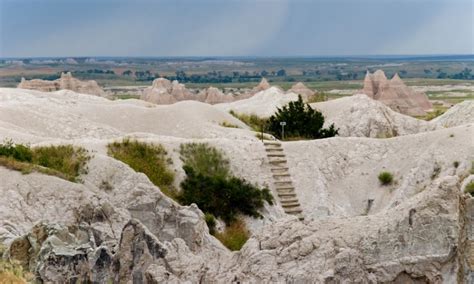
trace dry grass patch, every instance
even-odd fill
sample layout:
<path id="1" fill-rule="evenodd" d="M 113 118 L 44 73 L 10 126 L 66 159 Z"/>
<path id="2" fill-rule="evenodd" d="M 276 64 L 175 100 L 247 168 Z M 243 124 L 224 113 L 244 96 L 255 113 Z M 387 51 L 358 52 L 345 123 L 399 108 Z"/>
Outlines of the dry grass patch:
<path id="1" fill-rule="evenodd" d="M 107 145 L 108 149 L 108 154 L 114 158 L 128 164 L 133 169 L 138 172 L 144 173 L 150 180 L 154 184 L 159 187 L 162 192 L 175 200 L 176 195 L 176 191 L 173 185 L 175 175 L 174 172 L 169 169 L 169 165 L 173 162 L 167 158 L 167 153 L 162 145 L 146 143 L 128 139 L 125 139 L 120 142 L 114 142 Z"/>
<path id="2" fill-rule="evenodd" d="M 0 283 L 16 284 L 23 283 L 28 283 L 34 279 L 33 275 L 29 272 L 24 270 L 22 266 L 18 262 L 6 260 L 1 258 L 5 250 L 4 246 L 0 245 Z"/>
<path id="3" fill-rule="evenodd" d="M 249 233 L 244 221 L 240 219 L 237 219 L 227 226 L 223 232 L 217 232 L 213 235 L 218 239 L 228 248 L 233 251 L 239 251 L 249 238 Z"/>
<path id="4" fill-rule="evenodd" d="M 238 126 L 233 124 L 226 121 L 223 122 L 219 124 L 219 125 L 223 127 L 232 128 L 241 128 Z"/>
<path id="5" fill-rule="evenodd" d="M 45 146 L 30 148 L 29 146 L 20 144 L 14 144 L 10 141 L 0 144 L 0 165 L 13 170 L 20 171 L 25 174 L 30 173 L 34 171 L 55 176 L 74 182 L 79 181 L 79 176 L 87 171 L 86 165 L 90 157 L 85 149 L 80 147 L 75 147 L 71 145 Z"/>
<path id="6" fill-rule="evenodd" d="M 262 127 L 265 131 L 267 125 L 268 119 L 264 118 L 262 118 L 254 114 L 249 115 L 236 113 L 235 111 L 231 110 L 229 113 L 247 125 L 253 130 L 258 132 L 262 131 Z"/>

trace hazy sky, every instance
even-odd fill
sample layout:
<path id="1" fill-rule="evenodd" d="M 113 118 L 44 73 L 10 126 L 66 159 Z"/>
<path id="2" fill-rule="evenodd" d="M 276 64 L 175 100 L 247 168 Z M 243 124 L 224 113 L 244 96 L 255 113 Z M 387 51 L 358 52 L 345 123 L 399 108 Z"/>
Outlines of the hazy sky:
<path id="1" fill-rule="evenodd" d="M 270 56 L 412 54 L 474 54 L 474 0 L 266 0 L 94 0 L 0 0 L 0 57 L 79 56 Z"/>

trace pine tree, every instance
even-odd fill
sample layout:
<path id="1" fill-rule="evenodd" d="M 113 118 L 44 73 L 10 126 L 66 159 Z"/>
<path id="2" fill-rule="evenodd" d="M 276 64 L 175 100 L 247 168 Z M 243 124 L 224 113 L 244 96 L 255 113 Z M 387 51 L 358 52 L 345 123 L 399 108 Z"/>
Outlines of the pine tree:
<path id="1" fill-rule="evenodd" d="M 268 127 L 268 131 L 281 140 L 281 127 L 280 122 L 286 122 L 284 138 L 299 138 L 316 139 L 332 137 L 338 134 L 338 129 L 332 124 L 327 128 L 323 128 L 325 119 L 321 112 L 315 110 L 308 105 L 304 103 L 301 96 L 299 96 L 297 101 L 290 102 L 289 104 L 281 108 L 279 108 L 275 114 L 269 118 Z"/>

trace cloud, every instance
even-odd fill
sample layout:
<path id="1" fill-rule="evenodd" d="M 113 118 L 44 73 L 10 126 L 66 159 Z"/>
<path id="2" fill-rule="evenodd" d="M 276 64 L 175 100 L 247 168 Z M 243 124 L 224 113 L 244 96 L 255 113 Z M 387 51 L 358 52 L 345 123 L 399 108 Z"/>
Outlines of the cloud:
<path id="1" fill-rule="evenodd" d="M 413 26 L 406 29 L 396 37 L 389 41 L 385 42 L 381 49 L 382 53 L 389 54 L 399 53 L 400 54 L 417 54 L 421 53 L 428 54 L 474 54 L 474 13 L 473 2 L 462 0 L 449 2 L 440 1 L 437 12 L 424 19 L 419 25 Z"/>
<path id="2" fill-rule="evenodd" d="M 264 46 L 279 33 L 282 26 L 285 22 L 288 11 L 288 1 L 271 2 L 267 1 L 262 1 L 250 2 L 248 1 L 239 7 L 235 5 L 233 10 L 221 11 L 216 15 L 210 15 L 210 20 L 196 27 L 187 39 L 188 42 L 176 47 L 176 53 L 182 55 L 252 55 Z"/>

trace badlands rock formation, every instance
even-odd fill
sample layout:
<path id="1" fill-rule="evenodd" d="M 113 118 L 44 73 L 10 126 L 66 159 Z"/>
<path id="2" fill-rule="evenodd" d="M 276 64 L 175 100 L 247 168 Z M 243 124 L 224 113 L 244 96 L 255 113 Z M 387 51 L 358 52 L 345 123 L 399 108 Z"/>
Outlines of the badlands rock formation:
<path id="1" fill-rule="evenodd" d="M 96 81 L 92 80 L 86 81 L 81 81 L 73 77 L 70 72 L 67 73 L 61 73 L 61 77 L 59 79 L 52 81 L 37 79 L 30 80 L 26 80 L 23 77 L 17 88 L 26 89 L 36 90 L 46 92 L 50 92 L 60 90 L 70 90 L 74 91 L 78 93 L 89 94 L 100 96 L 105 96 L 104 90 L 98 85 Z"/>
<path id="2" fill-rule="evenodd" d="M 249 93 L 251 95 L 253 95 L 259 92 L 269 89 L 271 86 L 266 79 L 267 78 L 262 78 L 262 79 L 259 84 L 252 89 Z"/>
<path id="3" fill-rule="evenodd" d="M 312 141 L 286 142 L 282 143 L 296 191 L 303 209 L 304 221 L 284 214 L 278 200 L 264 146 L 242 123 L 217 107 L 197 102 L 182 102 L 169 106 L 158 106 L 138 100 L 114 101 L 67 91 L 48 93 L 18 89 L 0 89 L 0 138 L 35 145 L 71 143 L 85 147 L 92 157 L 88 164 L 89 171 L 81 177 L 83 183 L 75 183 L 37 173 L 25 174 L 0 167 L 0 241 L 9 248 L 5 256 L 16 260 L 35 273 L 38 282 L 53 283 L 78 282 L 151 283 L 178 282 L 205 283 L 284 283 L 471 283 L 474 279 L 474 262 L 471 258 L 474 236 L 473 199 L 462 193 L 464 183 L 469 177 L 474 154 L 474 123 L 387 139 L 341 137 Z M 188 142 L 208 142 L 222 150 L 230 160 L 233 173 L 260 185 L 268 185 L 277 201 L 276 206 L 266 206 L 263 219 L 247 220 L 252 235 L 240 252 L 230 252 L 209 234 L 202 212 L 195 206 L 181 206 L 165 196 L 146 177 L 107 155 L 106 144 L 128 136 L 152 143 L 161 143 L 167 150 L 179 180 L 183 178 L 178 151 L 180 144 Z M 392 171 L 396 180 L 392 186 L 380 186 L 376 176 L 383 170 Z M 220 127 L 223 120 L 238 125 L 241 129 Z M 105 180 L 112 188 L 106 191 L 101 185 Z M 261 94 L 277 92 L 271 88 Z"/>
<path id="4" fill-rule="evenodd" d="M 227 94 L 227 95 L 222 92 L 217 88 L 213 87 L 209 87 L 209 88 L 201 90 L 198 94 L 198 100 L 209 104 L 214 104 L 227 102 L 231 102 L 235 100 L 234 96 L 230 94 Z"/>
<path id="5" fill-rule="evenodd" d="M 202 90 L 197 94 L 193 93 L 185 87 L 185 85 L 180 83 L 176 80 L 172 82 L 164 78 L 159 78 L 154 80 L 151 87 L 146 88 L 141 96 L 141 99 L 150 102 L 157 104 L 172 104 L 180 101 L 193 100 L 213 104 L 234 101 L 235 97 L 230 94 L 225 94 L 215 87 L 211 87 Z"/>
<path id="6" fill-rule="evenodd" d="M 339 136 L 346 136 L 384 138 L 412 134 L 435 129 L 439 125 L 407 116 L 394 111 L 381 102 L 371 99 L 363 94 L 359 94 L 334 100 L 310 104 L 311 107 L 322 112 L 326 120 L 324 125 L 329 125 L 333 123 L 339 128 Z"/>
<path id="7" fill-rule="evenodd" d="M 286 92 L 290 93 L 294 93 L 302 96 L 304 102 L 305 101 L 306 102 L 307 101 L 316 94 L 316 92 L 306 87 L 302 82 L 299 82 L 295 84 Z"/>
<path id="8" fill-rule="evenodd" d="M 426 111 L 432 108 L 432 106 L 425 94 L 420 92 L 415 92 L 405 85 L 399 76 L 396 73 L 391 80 L 388 80 L 382 70 L 378 70 L 373 74 L 367 73 L 364 82 L 364 89 L 361 91 L 371 98 L 382 102 L 394 110 L 401 113 L 413 116 L 421 116 L 426 114 Z"/>

